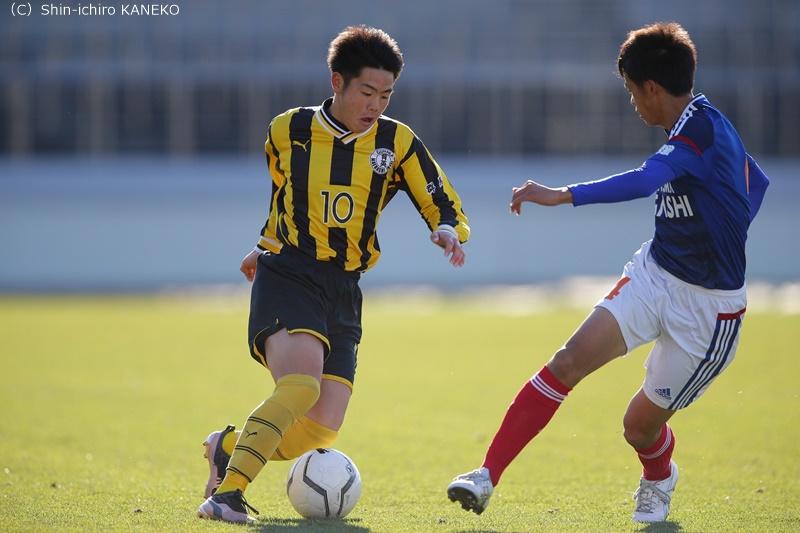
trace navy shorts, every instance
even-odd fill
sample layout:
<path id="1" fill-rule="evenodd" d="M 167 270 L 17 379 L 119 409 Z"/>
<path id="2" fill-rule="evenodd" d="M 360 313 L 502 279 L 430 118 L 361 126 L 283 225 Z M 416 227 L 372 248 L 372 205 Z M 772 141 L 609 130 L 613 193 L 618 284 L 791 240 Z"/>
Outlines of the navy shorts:
<path id="1" fill-rule="evenodd" d="M 325 358 L 323 366 L 323 378 L 332 379 L 345 383 L 352 388 L 357 362 L 357 349 L 362 333 L 361 319 L 362 305 L 362 294 L 358 284 L 360 273 L 348 272 L 331 263 L 316 260 L 292 247 L 284 246 L 280 254 L 263 254 L 259 256 L 252 290 L 248 334 L 251 356 L 262 365 L 267 366 L 264 355 L 265 341 L 268 336 L 284 328 L 290 333 L 303 331 L 314 335 L 321 339 L 325 346 Z"/>

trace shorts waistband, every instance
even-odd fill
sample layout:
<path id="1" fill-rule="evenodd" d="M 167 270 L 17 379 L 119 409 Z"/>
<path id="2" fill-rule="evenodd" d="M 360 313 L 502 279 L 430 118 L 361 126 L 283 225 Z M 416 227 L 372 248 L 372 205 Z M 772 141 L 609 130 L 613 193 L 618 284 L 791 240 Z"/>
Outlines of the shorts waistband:
<path id="1" fill-rule="evenodd" d="M 662 267 L 648 254 L 647 264 L 653 266 L 664 278 L 668 278 L 671 282 L 684 287 L 689 290 L 711 297 L 719 299 L 738 299 L 746 295 L 746 284 L 739 288 L 730 290 L 722 289 L 712 289 L 693 284 L 682 280 Z"/>
<path id="2" fill-rule="evenodd" d="M 319 268 L 331 274 L 355 281 L 360 280 L 361 272 L 349 271 L 345 270 L 332 261 L 327 261 L 319 260 L 302 251 L 295 247 L 284 244 L 281 249 L 280 255 L 284 255 L 301 261 L 316 268 Z"/>

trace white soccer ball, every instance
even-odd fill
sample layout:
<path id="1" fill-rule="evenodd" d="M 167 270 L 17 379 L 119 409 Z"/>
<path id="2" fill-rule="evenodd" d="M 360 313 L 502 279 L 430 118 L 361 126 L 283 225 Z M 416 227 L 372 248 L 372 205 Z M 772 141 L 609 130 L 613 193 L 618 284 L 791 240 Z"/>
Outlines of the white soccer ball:
<path id="1" fill-rule="evenodd" d="M 351 459 L 335 449 L 321 448 L 306 452 L 296 460 L 289 472 L 287 482 L 287 492 L 288 498 L 294 509 L 304 518 L 315 519 L 342 518 L 352 511 L 360 496 L 362 483 L 359 471 Z"/>

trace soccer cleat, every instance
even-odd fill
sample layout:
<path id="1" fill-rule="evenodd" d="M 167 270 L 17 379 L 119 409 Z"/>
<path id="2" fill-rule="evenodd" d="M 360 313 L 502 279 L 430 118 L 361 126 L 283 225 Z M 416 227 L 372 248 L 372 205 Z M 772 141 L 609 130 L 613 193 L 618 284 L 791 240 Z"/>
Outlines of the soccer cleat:
<path id="1" fill-rule="evenodd" d="M 483 467 L 475 471 L 457 476 L 450 484 L 447 489 L 447 493 L 448 497 L 451 501 L 460 503 L 462 508 L 468 511 L 472 511 L 479 515 L 485 510 L 488 504 L 494 488 L 489 474 L 489 470 Z"/>
<path id="2" fill-rule="evenodd" d="M 223 450 L 222 443 L 223 439 L 226 434 L 235 430 L 235 426 L 229 424 L 224 430 L 212 432 L 203 443 L 205 448 L 204 457 L 208 459 L 210 472 L 204 495 L 205 498 L 210 498 L 219 486 L 224 476 L 230 457 L 228 453 Z"/>
<path id="3" fill-rule="evenodd" d="M 256 521 L 256 519 L 248 514 L 248 509 L 258 516 L 259 512 L 247 503 L 240 489 L 236 490 L 222 493 L 216 493 L 206 500 L 198 509 L 198 517 L 236 523 L 244 523 Z"/>
<path id="4" fill-rule="evenodd" d="M 637 502 L 634 514 L 632 520 L 636 522 L 649 523 L 665 521 L 669 513 L 672 494 L 675 488 L 678 478 L 678 469 L 676 464 L 672 460 L 670 463 L 670 477 L 659 481 L 652 481 L 646 480 L 643 476 L 640 480 L 640 485 L 633 495 L 633 499 Z"/>

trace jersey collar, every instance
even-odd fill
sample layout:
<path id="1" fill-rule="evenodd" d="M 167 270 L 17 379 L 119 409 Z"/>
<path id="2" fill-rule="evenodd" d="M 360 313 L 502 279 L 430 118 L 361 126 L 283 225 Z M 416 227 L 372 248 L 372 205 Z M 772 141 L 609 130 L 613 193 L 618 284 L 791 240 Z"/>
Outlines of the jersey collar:
<path id="1" fill-rule="evenodd" d="M 687 119 L 691 117 L 694 111 L 696 111 L 704 104 L 708 103 L 706 98 L 702 93 L 698 93 L 687 105 L 684 109 L 680 117 L 669 131 L 665 130 L 668 138 L 672 138 L 683 126 Z"/>
<path id="2" fill-rule="evenodd" d="M 330 107 L 334 98 L 327 98 L 317 110 L 315 114 L 317 120 L 325 130 L 345 144 L 348 144 L 358 138 L 370 134 L 374 128 L 377 121 L 372 124 L 368 129 L 361 133 L 355 133 L 349 130 L 330 113 Z"/>

